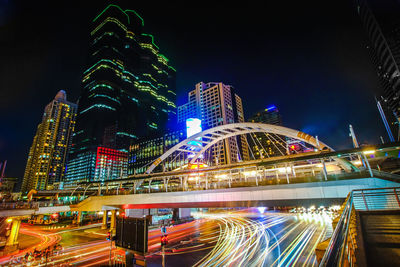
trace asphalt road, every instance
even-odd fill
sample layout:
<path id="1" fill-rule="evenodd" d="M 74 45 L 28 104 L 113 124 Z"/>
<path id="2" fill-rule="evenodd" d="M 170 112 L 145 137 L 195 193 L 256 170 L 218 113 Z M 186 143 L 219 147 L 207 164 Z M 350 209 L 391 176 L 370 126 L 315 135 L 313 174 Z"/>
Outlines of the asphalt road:
<path id="1" fill-rule="evenodd" d="M 197 220 L 167 228 L 169 242 L 165 250 L 164 259 L 167 266 L 290 266 L 316 266 L 316 260 L 314 252 L 316 245 L 331 233 L 330 219 L 326 216 L 318 215 L 279 213 L 261 213 L 257 208 L 238 211 L 222 211 L 196 214 Z M 108 264 L 110 259 L 119 258 L 124 254 L 123 250 L 110 246 L 110 242 L 105 240 L 104 233 L 82 228 L 69 229 L 50 232 L 42 230 L 38 227 L 22 225 L 20 230 L 25 234 L 29 234 L 41 240 L 34 247 L 40 250 L 58 243 L 63 245 L 63 250 L 54 252 L 46 261 L 55 266 L 98 266 Z M 155 229 L 149 232 L 149 254 L 146 258 L 147 266 L 160 266 L 163 258 L 160 245 L 161 229 Z M 35 260 L 35 266 L 46 266 L 45 258 Z M 9 264 L 10 256 L 0 257 L 0 264 Z M 21 251 L 13 256 L 18 257 L 33 249 L 33 247 Z M 13 266 L 26 266 L 25 262 L 11 264 Z"/>

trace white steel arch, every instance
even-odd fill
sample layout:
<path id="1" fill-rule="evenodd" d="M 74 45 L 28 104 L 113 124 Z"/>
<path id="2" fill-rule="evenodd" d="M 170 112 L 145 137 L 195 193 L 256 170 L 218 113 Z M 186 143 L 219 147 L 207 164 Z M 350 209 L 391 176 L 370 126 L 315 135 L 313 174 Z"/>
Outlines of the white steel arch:
<path id="1" fill-rule="evenodd" d="M 189 152 L 194 154 L 193 158 L 189 161 L 191 165 L 208 149 L 222 140 L 232 137 L 245 134 L 262 132 L 276 134 L 285 136 L 299 140 L 309 144 L 320 150 L 328 150 L 332 151 L 334 150 L 322 142 L 317 140 L 312 136 L 300 131 L 281 126 L 261 123 L 251 123 L 248 122 L 244 123 L 236 123 L 223 125 L 208 129 L 192 136 L 182 141 L 167 151 L 153 162 L 146 171 L 146 173 L 150 173 L 162 162 L 173 153 L 178 151 Z M 203 144 L 200 147 L 199 142 Z"/>

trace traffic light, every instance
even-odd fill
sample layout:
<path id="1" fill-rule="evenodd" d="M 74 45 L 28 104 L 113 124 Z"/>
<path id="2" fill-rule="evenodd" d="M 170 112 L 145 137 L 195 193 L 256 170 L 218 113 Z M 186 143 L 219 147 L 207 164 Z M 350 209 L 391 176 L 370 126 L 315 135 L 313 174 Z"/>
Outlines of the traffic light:
<path id="1" fill-rule="evenodd" d="M 107 232 L 106 239 L 106 240 L 110 240 L 111 238 L 111 232 Z"/>
<path id="2" fill-rule="evenodd" d="M 161 246 L 164 246 L 168 244 L 168 235 L 163 235 L 161 238 Z"/>
<path id="3" fill-rule="evenodd" d="M 116 239 L 116 235 L 113 236 L 113 234 L 112 236 L 110 230 L 108 233 L 107 231 L 106 239 L 109 241 L 115 241 Z"/>

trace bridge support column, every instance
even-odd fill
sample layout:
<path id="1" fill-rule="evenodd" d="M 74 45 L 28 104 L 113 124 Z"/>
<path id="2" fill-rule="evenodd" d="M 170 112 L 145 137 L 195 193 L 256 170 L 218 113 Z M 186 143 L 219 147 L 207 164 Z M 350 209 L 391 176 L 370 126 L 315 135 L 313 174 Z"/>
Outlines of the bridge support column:
<path id="1" fill-rule="evenodd" d="M 186 176 L 185 178 L 184 176 L 183 187 L 184 188 L 183 191 L 188 191 L 188 176 Z"/>
<path id="2" fill-rule="evenodd" d="M 285 167 L 285 172 L 288 185 L 290 183 L 289 179 L 288 170 L 288 166 L 286 162 Z"/>
<path id="3" fill-rule="evenodd" d="M 17 218 L 13 218 L 12 220 L 10 233 L 6 241 L 6 247 L 9 249 L 16 249 L 18 245 L 18 240 L 19 230 L 21 222 L 21 220 Z"/>
<path id="4" fill-rule="evenodd" d="M 108 227 L 107 228 L 108 215 L 108 211 L 106 210 L 103 211 L 102 224 L 101 229 L 107 229 Z"/>
<path id="5" fill-rule="evenodd" d="M 296 173 L 294 167 L 294 165 L 292 164 L 290 165 L 293 177 L 296 178 Z"/>
<path id="6" fill-rule="evenodd" d="M 82 211 L 78 211 L 77 215 L 76 224 L 79 225 L 82 223 L 83 215 L 82 216 Z"/>
<path id="7" fill-rule="evenodd" d="M 116 231 L 116 210 L 111 210 L 111 214 L 110 227 L 110 231 L 112 235 L 114 235 Z"/>
<path id="8" fill-rule="evenodd" d="M 275 174 L 277 182 L 278 185 L 279 183 L 279 172 L 277 168 L 278 168 L 275 164 L 274 166 L 275 170 Z"/>
<path id="9" fill-rule="evenodd" d="M 256 186 L 258 186 L 258 169 L 256 166 L 256 172 L 255 176 Z"/>
<path id="10" fill-rule="evenodd" d="M 323 166 L 323 171 L 324 179 L 327 180 L 328 180 L 327 177 L 327 172 L 325 163 L 324 159 L 321 159 L 321 162 Z"/>
<path id="11" fill-rule="evenodd" d="M 361 153 L 367 166 L 370 176 L 371 177 L 373 177 L 373 174 L 368 160 L 364 153 Z"/>
<path id="12" fill-rule="evenodd" d="M 152 179 L 149 179 L 148 188 L 148 193 L 151 193 L 151 185 Z M 165 183 L 164 181 L 164 185 L 165 187 Z"/>

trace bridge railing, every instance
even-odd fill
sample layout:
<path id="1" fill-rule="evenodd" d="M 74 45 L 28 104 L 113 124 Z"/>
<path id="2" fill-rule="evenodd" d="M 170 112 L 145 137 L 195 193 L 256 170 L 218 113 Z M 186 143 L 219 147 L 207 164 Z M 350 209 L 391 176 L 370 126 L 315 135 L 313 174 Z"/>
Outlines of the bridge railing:
<path id="1" fill-rule="evenodd" d="M 145 194 L 150 193 L 170 192 L 189 191 L 195 191 L 213 189 L 222 189 L 244 187 L 264 186 L 273 185 L 292 184 L 316 182 L 334 181 L 370 177 L 370 173 L 365 170 L 350 172 L 329 172 L 325 175 L 320 172 L 313 175 L 309 173 L 286 174 L 282 173 L 278 174 L 265 172 L 259 170 L 251 175 L 245 175 L 242 173 L 252 173 L 250 172 L 234 173 L 226 175 L 222 178 L 217 178 L 223 175 L 209 175 L 207 178 L 203 173 L 196 177 L 194 176 L 185 177 L 173 176 L 154 179 L 144 179 L 139 187 L 133 188 L 136 186 L 132 183 L 123 188 L 112 188 L 109 186 L 105 189 L 101 190 L 101 195 Z M 400 181 L 400 176 L 397 176 L 398 181 Z M 119 183 L 116 179 L 115 184 Z"/>
<path id="2" fill-rule="evenodd" d="M 229 172 L 218 171 L 212 172 L 201 172 L 186 174 L 176 174 L 178 175 L 169 174 L 164 176 L 160 175 L 152 178 L 138 179 L 113 180 L 102 184 L 92 184 L 90 188 L 91 192 L 86 194 L 87 197 L 92 194 L 97 195 L 117 195 L 158 193 L 167 192 L 196 191 L 215 189 L 223 189 L 245 187 L 266 186 L 273 185 L 292 184 L 333 181 L 364 178 L 375 177 L 397 182 L 400 182 L 400 175 L 392 174 L 374 170 L 361 169 L 357 171 L 348 172 L 344 171 L 330 171 L 324 173 L 321 169 L 317 170 L 307 170 L 292 172 L 278 171 L 277 167 L 271 171 L 271 169 L 257 168 L 248 168 L 244 169 L 239 169 Z M 72 202 L 67 204 L 73 204 Z"/>
<path id="3" fill-rule="evenodd" d="M 400 187 L 391 187 L 389 188 L 367 189 L 354 190 L 350 192 L 345 202 L 342 206 L 342 211 L 341 216 L 336 226 L 327 249 L 320 263 L 319 267 L 330 266 L 356 266 L 356 255 L 355 251 L 358 246 L 356 244 L 356 218 L 355 211 L 358 210 L 366 211 L 377 210 L 400 210 Z"/>
<path id="4" fill-rule="evenodd" d="M 33 209 L 37 210 L 41 207 L 43 207 L 62 206 L 71 204 L 70 200 L 69 202 L 62 201 L 52 200 L 50 201 L 22 201 L 6 202 L 0 203 L 0 210 L 22 209 Z M 77 200 L 76 203 L 78 202 Z"/>

